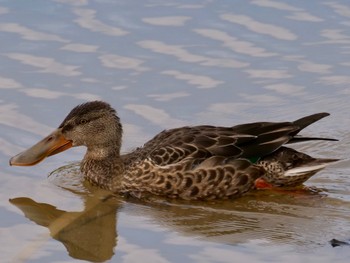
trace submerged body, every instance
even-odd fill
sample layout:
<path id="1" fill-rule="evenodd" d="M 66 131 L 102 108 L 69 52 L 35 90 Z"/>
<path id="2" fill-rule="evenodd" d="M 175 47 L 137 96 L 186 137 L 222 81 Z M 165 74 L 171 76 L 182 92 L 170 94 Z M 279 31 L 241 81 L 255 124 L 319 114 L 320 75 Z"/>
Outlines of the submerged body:
<path id="1" fill-rule="evenodd" d="M 151 194 L 175 198 L 208 200 L 217 198 L 224 199 L 237 197 L 259 186 L 263 182 L 267 185 L 279 187 L 287 186 L 292 187 L 302 184 L 318 171 L 337 159 L 317 159 L 283 146 L 289 143 L 310 140 L 334 140 L 325 138 L 300 137 L 298 134 L 302 129 L 330 114 L 320 113 L 308 116 L 292 122 L 261 122 L 244 124 L 231 127 L 197 126 L 193 127 L 183 127 L 163 131 L 143 146 L 125 155 L 120 154 L 122 134 L 122 126 L 116 112 L 109 104 L 99 101 L 93 101 L 75 107 L 68 115 L 57 130 L 29 149 L 10 159 L 10 165 L 34 165 L 48 156 L 56 154 L 73 146 L 87 146 L 87 151 L 81 163 L 81 170 L 87 180 L 101 187 L 118 193 L 141 197 Z"/>

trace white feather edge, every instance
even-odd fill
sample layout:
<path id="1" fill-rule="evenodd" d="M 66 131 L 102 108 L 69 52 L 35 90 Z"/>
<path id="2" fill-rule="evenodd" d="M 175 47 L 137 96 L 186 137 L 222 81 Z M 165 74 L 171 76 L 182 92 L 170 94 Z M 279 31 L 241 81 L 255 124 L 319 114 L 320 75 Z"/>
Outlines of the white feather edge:
<path id="1" fill-rule="evenodd" d="M 315 172 L 320 170 L 326 167 L 328 165 L 324 163 L 325 164 L 320 164 L 311 166 L 299 167 L 291 169 L 285 172 L 284 176 L 296 176 L 307 173 L 311 172 Z"/>

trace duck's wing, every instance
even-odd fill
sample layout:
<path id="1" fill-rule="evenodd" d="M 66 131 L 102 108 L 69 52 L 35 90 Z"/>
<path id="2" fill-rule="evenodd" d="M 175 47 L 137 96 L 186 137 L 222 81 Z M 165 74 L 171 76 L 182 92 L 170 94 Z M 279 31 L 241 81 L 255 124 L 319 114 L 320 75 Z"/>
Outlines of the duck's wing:
<path id="1" fill-rule="evenodd" d="M 243 151 L 236 145 L 253 140 L 257 137 L 254 135 L 240 134 L 233 133 L 232 128 L 226 127 L 202 126 L 196 126 L 194 127 L 185 127 L 163 131 L 150 141 L 143 146 L 142 150 L 147 152 L 146 157 L 151 159 L 156 163 L 160 165 L 165 165 L 175 163 L 184 159 L 184 158 L 191 157 L 199 160 L 203 160 L 213 156 L 235 157 L 238 158 Z"/>
<path id="2" fill-rule="evenodd" d="M 235 145 L 242 150 L 240 157 L 244 158 L 253 159 L 259 158 L 267 155 L 273 152 L 279 148 L 283 145 L 287 143 L 292 139 L 293 135 L 292 135 L 299 127 L 294 125 L 292 122 L 257 122 L 253 123 L 238 125 L 233 127 L 233 132 L 240 134 L 246 134 L 255 136 L 255 139 L 241 143 L 239 142 Z"/>
<path id="3" fill-rule="evenodd" d="M 334 139 L 311 137 L 302 137 L 297 135 L 301 130 L 324 117 L 328 116 L 328 113 L 318 113 L 304 117 L 293 122 L 258 122 L 238 125 L 231 127 L 200 126 L 190 127 L 184 127 L 163 131 L 147 143 L 139 151 L 141 158 L 149 158 L 159 165 L 165 165 L 177 162 L 187 157 L 191 157 L 203 160 L 212 156 L 219 156 L 235 158 L 246 158 L 254 161 L 262 157 L 269 155 L 287 143 L 318 139 L 325 140 L 332 140 Z"/>
<path id="4" fill-rule="evenodd" d="M 247 158 L 263 156 L 272 152 L 290 140 L 289 134 L 297 129 L 290 123 L 266 124 L 268 123 L 256 123 L 254 124 L 248 124 L 254 132 L 242 131 L 236 127 L 222 127 L 206 126 L 186 127 L 164 131 L 146 144 L 140 151 L 141 155 L 151 159 L 156 163 L 160 165 L 166 165 L 178 162 L 185 158 L 190 157 L 200 160 L 204 160 L 212 156 L 220 156 L 234 158 Z"/>

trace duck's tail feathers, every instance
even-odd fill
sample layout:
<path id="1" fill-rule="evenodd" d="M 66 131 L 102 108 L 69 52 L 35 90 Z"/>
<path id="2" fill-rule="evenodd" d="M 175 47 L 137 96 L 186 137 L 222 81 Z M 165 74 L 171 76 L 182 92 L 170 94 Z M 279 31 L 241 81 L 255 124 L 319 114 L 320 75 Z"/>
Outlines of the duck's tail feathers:
<path id="1" fill-rule="evenodd" d="M 294 136 L 290 141 L 289 139 L 288 144 L 292 143 L 296 143 L 300 142 L 316 140 L 331 141 L 338 141 L 338 139 L 331 138 L 317 137 L 305 137 L 299 136 Z"/>
<path id="2" fill-rule="evenodd" d="M 290 135 L 293 136 L 291 140 L 287 143 L 293 143 L 306 141 L 315 140 L 337 141 L 339 140 L 331 138 L 313 137 L 306 137 L 298 136 L 297 134 L 302 130 L 308 126 L 327 116 L 331 114 L 324 112 L 321 113 L 318 113 L 307 116 L 299 119 L 293 122 L 293 124 L 299 128 L 292 132 Z"/>
<path id="3" fill-rule="evenodd" d="M 294 134 L 296 134 L 301 130 L 323 118 L 330 115 L 329 113 L 324 112 L 322 113 L 318 113 L 307 116 L 299 119 L 293 122 L 293 124 L 299 127 L 301 128 Z"/>

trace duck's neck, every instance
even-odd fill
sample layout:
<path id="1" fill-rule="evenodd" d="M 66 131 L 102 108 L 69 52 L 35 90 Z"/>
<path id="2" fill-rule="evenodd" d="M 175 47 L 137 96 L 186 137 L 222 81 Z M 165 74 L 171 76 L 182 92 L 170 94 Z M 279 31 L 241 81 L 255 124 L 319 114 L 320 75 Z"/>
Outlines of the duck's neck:
<path id="1" fill-rule="evenodd" d="M 121 182 L 124 170 L 124 164 L 120 156 L 120 152 L 119 147 L 114 146 L 110 146 L 106 147 L 95 147 L 93 148 L 89 147 L 81 163 L 81 170 L 87 180 L 94 184 L 95 184 L 102 188 L 114 191 L 118 189 Z"/>

